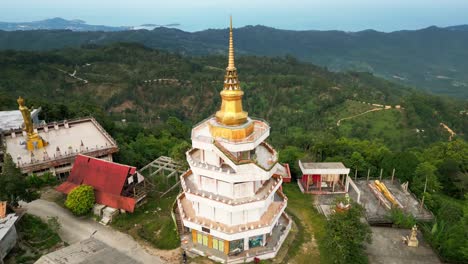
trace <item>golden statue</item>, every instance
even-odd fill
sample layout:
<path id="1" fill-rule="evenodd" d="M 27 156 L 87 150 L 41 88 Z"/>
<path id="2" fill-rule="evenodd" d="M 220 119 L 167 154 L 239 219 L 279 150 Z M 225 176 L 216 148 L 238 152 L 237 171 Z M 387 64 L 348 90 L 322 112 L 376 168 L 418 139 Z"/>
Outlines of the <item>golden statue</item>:
<path id="1" fill-rule="evenodd" d="M 242 102 L 242 97 L 244 93 L 242 90 L 238 79 L 237 70 L 234 63 L 234 46 L 233 41 L 232 18 L 231 16 L 230 23 L 229 42 L 228 63 L 224 80 L 223 89 L 220 94 L 222 98 L 221 109 L 217 111 L 215 116 L 218 124 L 212 124 L 210 128 L 211 134 L 215 137 L 221 137 L 232 140 L 233 139 L 241 139 L 246 137 L 253 132 L 254 125 L 252 121 L 248 119 L 248 112 L 243 111 Z"/>
<path id="2" fill-rule="evenodd" d="M 408 239 L 408 246 L 413 247 L 418 247 L 419 241 L 418 243 L 417 234 L 417 227 L 415 224 L 412 228 L 411 234 L 409 238 Z"/>
<path id="3" fill-rule="evenodd" d="M 47 146 L 47 142 L 42 139 L 38 134 L 37 132 L 34 132 L 34 128 L 31 117 L 31 111 L 25 105 L 24 99 L 20 96 L 17 100 L 19 107 L 19 109 L 22 115 L 24 122 L 24 130 L 27 134 L 27 137 L 26 146 L 29 151 L 33 151 L 35 149 L 39 149 L 44 147 Z"/>

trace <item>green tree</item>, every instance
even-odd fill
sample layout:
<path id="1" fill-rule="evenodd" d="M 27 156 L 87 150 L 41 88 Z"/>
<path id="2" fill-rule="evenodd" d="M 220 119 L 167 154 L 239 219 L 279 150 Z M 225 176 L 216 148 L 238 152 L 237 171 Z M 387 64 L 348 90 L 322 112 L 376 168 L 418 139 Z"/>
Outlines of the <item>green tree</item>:
<path id="1" fill-rule="evenodd" d="M 174 146 L 171 150 L 170 155 L 175 161 L 188 167 L 188 166 L 185 153 L 190 149 L 191 145 L 186 141 L 182 141 L 182 142 Z"/>
<path id="2" fill-rule="evenodd" d="M 22 174 L 19 168 L 17 168 L 10 155 L 6 153 L 2 170 L 2 172 L 0 175 L 0 200 L 4 200 L 9 202 L 13 206 L 17 206 L 19 201 L 23 200 L 28 202 L 36 198 L 38 194 L 33 191 L 29 190 L 27 181 L 26 176 Z"/>
<path id="3" fill-rule="evenodd" d="M 369 226 L 361 221 L 364 210 L 359 204 L 353 203 L 350 209 L 344 212 L 337 212 L 331 215 L 329 220 L 326 224 L 326 229 L 327 231 L 324 240 L 325 247 L 333 263 L 339 264 L 356 263 L 356 264 L 368 262 L 364 243 L 366 242 L 370 243 L 371 239 L 371 231 Z"/>
<path id="4" fill-rule="evenodd" d="M 83 215 L 91 210 L 95 203 L 95 199 L 94 190 L 92 186 L 86 185 L 80 185 L 72 190 L 68 195 L 64 206 L 71 210 L 73 214 L 78 215 Z"/>
<path id="5" fill-rule="evenodd" d="M 399 152 L 392 155 L 388 155 L 388 157 L 383 159 L 382 166 L 386 171 L 390 172 L 395 168 L 395 175 L 402 183 L 407 181 L 411 181 L 413 178 L 414 172 L 419 163 L 419 161 L 417 157 L 414 153 L 410 152 Z"/>
<path id="6" fill-rule="evenodd" d="M 440 182 L 443 187 L 443 192 L 447 195 L 456 198 L 463 198 L 463 194 L 466 192 L 468 180 L 463 181 L 463 178 L 467 176 L 460 171 L 460 164 L 456 161 L 450 158 L 448 158 L 438 165 L 437 173 Z"/>
<path id="7" fill-rule="evenodd" d="M 346 163 L 348 163 L 349 164 L 345 164 L 354 171 L 356 168 L 359 172 L 363 172 L 366 171 L 369 166 L 364 158 L 361 154 L 361 153 L 354 151 L 356 152 L 353 152 L 350 158 Z"/>
<path id="8" fill-rule="evenodd" d="M 305 153 L 298 148 L 293 146 L 287 146 L 287 147 L 280 151 L 279 154 L 279 160 L 283 163 L 288 163 L 290 166 L 292 175 L 300 175 L 300 169 L 298 164 L 298 160 L 304 157 Z"/>
<path id="9" fill-rule="evenodd" d="M 411 189 L 417 194 L 421 194 L 424 192 L 424 188 L 426 181 L 427 177 L 427 187 L 426 191 L 432 193 L 436 193 L 440 191 L 442 187 L 440 183 L 436 174 L 437 167 L 428 162 L 423 162 L 418 165 L 415 170 L 414 177 Z"/>

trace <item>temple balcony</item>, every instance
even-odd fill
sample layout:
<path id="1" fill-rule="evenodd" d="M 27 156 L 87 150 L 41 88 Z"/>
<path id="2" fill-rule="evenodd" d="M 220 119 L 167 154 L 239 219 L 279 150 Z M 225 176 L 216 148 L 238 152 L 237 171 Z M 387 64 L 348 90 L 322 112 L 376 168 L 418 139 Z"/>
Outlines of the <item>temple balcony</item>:
<path id="1" fill-rule="evenodd" d="M 239 153 L 234 153 L 225 148 L 219 141 L 215 140 L 213 143 L 215 152 L 216 152 L 225 160 L 223 161 L 227 163 L 234 167 L 240 167 L 246 164 L 254 164 L 260 168 L 265 171 L 269 171 L 275 166 L 278 161 L 278 155 L 276 151 L 268 144 L 266 142 L 262 142 L 254 149 L 254 153 L 251 157 L 245 158 Z"/>
<path id="2" fill-rule="evenodd" d="M 230 225 L 212 220 L 201 216 L 197 216 L 191 201 L 187 198 L 185 193 L 180 194 L 177 198 L 177 204 L 181 218 L 185 227 L 203 232 L 207 232 L 216 237 L 229 241 L 239 239 L 266 234 L 272 231 L 287 206 L 287 198 L 279 190 L 273 202 L 270 204 L 265 212 L 258 221 L 250 222 L 238 225 Z"/>
<path id="3" fill-rule="evenodd" d="M 196 149 L 189 150 L 186 154 L 188 163 L 195 174 L 207 176 L 211 178 L 233 183 L 250 181 L 267 180 L 274 174 L 285 170 L 277 162 L 277 155 L 275 151 L 264 142 L 257 147 L 258 151 L 256 151 L 257 154 L 253 155 L 252 159 L 246 160 L 238 159 L 231 152 L 223 151 L 215 147 L 215 152 L 222 160 L 217 166 L 206 163 L 201 157 L 204 150 Z M 265 165 L 268 169 L 264 168 Z M 282 173 L 278 173 L 284 176 Z"/>
<path id="4" fill-rule="evenodd" d="M 248 136 L 242 139 L 233 140 L 229 140 L 222 138 L 213 138 L 210 132 L 209 127 L 210 122 L 216 122 L 216 117 L 211 116 L 196 125 L 192 130 L 191 138 L 192 142 L 194 148 L 199 148 L 206 149 L 210 147 L 206 145 L 212 144 L 215 140 L 219 142 L 222 146 L 230 151 L 235 152 L 239 152 L 252 150 L 256 148 L 259 144 L 268 138 L 270 131 L 270 127 L 266 121 L 258 119 L 251 119 L 254 124 L 254 131 Z"/>
<path id="5" fill-rule="evenodd" d="M 232 212 L 235 211 L 249 210 L 249 209 L 266 207 L 268 199 L 278 191 L 282 184 L 282 177 L 276 174 L 267 181 L 256 191 L 254 195 L 242 198 L 234 198 L 221 195 L 211 192 L 199 189 L 194 176 L 191 171 L 189 171 L 181 176 L 181 185 L 185 194 L 189 200 L 194 201 L 201 202 L 210 206 L 219 207 Z M 281 196 L 283 197 L 287 200 L 286 196 Z"/>
<path id="6" fill-rule="evenodd" d="M 255 160 L 258 165 L 265 169 L 270 169 L 273 165 L 277 163 L 278 159 L 278 155 L 276 151 L 267 143 L 266 142 L 262 142 L 255 150 L 255 154 L 253 159 Z"/>

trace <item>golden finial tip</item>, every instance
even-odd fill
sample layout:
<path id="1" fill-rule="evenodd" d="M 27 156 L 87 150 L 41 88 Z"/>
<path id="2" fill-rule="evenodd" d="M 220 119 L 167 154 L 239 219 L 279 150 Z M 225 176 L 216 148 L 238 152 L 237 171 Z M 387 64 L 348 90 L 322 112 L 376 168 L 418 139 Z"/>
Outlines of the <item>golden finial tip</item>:
<path id="1" fill-rule="evenodd" d="M 228 69 L 235 69 L 234 62 L 234 51 L 233 40 L 232 23 L 232 16 L 230 16 L 230 26 L 229 39 L 229 43 L 228 60 Z"/>
<path id="2" fill-rule="evenodd" d="M 17 100 L 17 101 L 20 106 L 24 106 L 24 100 L 20 95 L 18 99 Z"/>

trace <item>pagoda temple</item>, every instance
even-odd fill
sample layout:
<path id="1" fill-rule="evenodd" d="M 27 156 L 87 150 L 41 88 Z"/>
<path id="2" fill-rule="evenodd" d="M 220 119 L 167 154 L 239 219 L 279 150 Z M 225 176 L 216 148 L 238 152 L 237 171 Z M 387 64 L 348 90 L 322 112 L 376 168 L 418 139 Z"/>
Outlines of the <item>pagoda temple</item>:
<path id="1" fill-rule="evenodd" d="M 235 65 L 232 23 L 232 18 L 229 34 L 229 58 L 221 94 L 222 102 L 219 112 L 201 122 L 192 129 L 192 147 L 186 154 L 190 170 L 181 176 L 182 193 L 178 196 L 175 210 L 183 246 L 186 250 L 225 263 L 242 263 L 252 261 L 256 258 L 263 259 L 274 258 L 291 228 L 291 220 L 284 211 L 287 205 L 287 198 L 282 191 L 283 178 L 290 177 L 289 169 L 278 162 L 278 153 L 266 141 L 270 132 L 270 127 L 266 121 L 252 118 L 243 110 L 242 103 L 243 94 Z"/>

